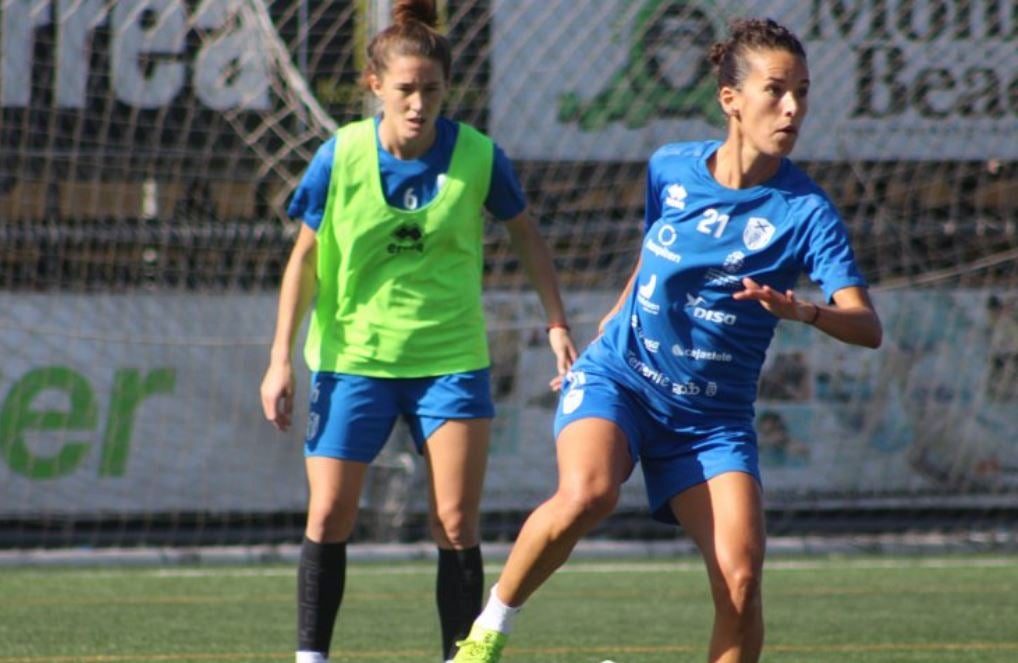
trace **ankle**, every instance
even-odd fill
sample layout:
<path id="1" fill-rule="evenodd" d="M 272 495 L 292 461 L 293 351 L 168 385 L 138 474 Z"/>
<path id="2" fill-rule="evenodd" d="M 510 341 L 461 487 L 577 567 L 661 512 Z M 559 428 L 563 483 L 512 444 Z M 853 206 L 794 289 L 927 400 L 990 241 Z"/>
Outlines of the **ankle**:
<path id="1" fill-rule="evenodd" d="M 507 634 L 511 632 L 516 618 L 523 607 L 513 607 L 504 603 L 498 595 L 498 585 L 496 584 L 491 590 L 488 601 L 475 623 L 484 628 Z"/>

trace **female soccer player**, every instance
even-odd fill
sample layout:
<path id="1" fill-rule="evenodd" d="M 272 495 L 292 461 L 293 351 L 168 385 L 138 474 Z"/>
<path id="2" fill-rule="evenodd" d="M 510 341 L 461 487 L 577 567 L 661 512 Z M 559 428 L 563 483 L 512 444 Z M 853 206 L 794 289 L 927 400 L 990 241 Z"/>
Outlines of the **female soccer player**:
<path id="1" fill-rule="evenodd" d="M 733 22 L 729 39 L 712 47 L 709 55 L 718 76 L 718 98 L 729 123 L 726 140 L 671 144 L 656 151 L 649 163 L 644 242 L 639 262 L 619 301 L 602 323 L 602 333 L 566 375 L 555 421 L 559 475 L 558 491 L 528 517 L 486 606 L 454 660 L 459 663 L 498 662 L 515 614 L 536 589 L 566 560 L 578 539 L 615 508 L 621 486 L 638 462 L 642 463 L 650 508 L 655 519 L 680 524 L 703 553 L 716 610 L 708 654 L 711 662 L 757 662 L 763 643 L 761 576 L 765 539 L 753 404 L 764 355 L 779 318 L 805 323 L 844 342 L 876 348 L 883 334 L 839 216 L 823 192 L 788 160 L 806 113 L 809 82 L 804 48 L 789 30 L 768 19 Z M 822 287 L 827 304 L 803 301 L 791 290 L 803 271 Z"/>
<path id="2" fill-rule="evenodd" d="M 291 424 L 294 388 L 292 349 L 302 317 L 315 300 L 304 355 L 313 374 L 305 448 L 310 497 L 298 573 L 298 663 L 326 661 L 344 587 L 346 542 L 352 531 L 366 470 L 384 444 L 398 416 L 405 419 L 430 471 L 430 529 L 439 549 L 437 593 L 444 660 L 450 659 L 481 608 L 483 585 L 478 519 L 493 411 L 482 297 L 483 208 L 503 221 L 548 315 L 548 336 L 561 375 L 575 358 L 549 252 L 525 207 L 524 197 L 509 160 L 486 135 L 439 115 L 450 80 L 451 50 L 447 39 L 436 32 L 437 16 L 433 0 L 398 0 L 393 9 L 394 23 L 371 40 L 363 82 L 381 103 L 381 115 L 344 126 L 316 154 L 294 196 L 288 213 L 304 220 L 282 279 L 275 335 L 260 394 L 265 415 L 281 431 Z"/>

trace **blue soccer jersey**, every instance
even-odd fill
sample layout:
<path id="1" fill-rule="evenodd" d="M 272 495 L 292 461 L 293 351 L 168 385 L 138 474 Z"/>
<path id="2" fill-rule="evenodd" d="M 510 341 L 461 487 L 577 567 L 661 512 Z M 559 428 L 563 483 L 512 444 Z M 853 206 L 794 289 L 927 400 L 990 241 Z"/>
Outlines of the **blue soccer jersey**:
<path id="1" fill-rule="evenodd" d="M 459 125 L 443 116 L 436 120 L 436 140 L 432 147 L 418 159 L 402 160 L 385 151 L 377 140 L 377 127 L 381 117 L 376 115 L 376 141 L 379 157 L 380 175 L 386 199 L 389 204 L 400 209 L 414 209 L 424 206 L 434 198 L 448 169 L 458 135 Z M 328 197 L 337 140 L 334 135 L 318 149 L 293 195 L 288 210 L 289 217 L 302 219 L 304 223 L 316 231 L 320 226 Z M 485 206 L 497 220 L 504 221 L 519 215 L 526 207 L 526 201 L 511 162 L 496 144 L 489 191 Z"/>
<path id="2" fill-rule="evenodd" d="M 719 184 L 707 168 L 707 160 L 721 143 L 710 141 L 667 145 L 656 152 L 649 162 L 645 231 L 639 272 L 631 293 L 600 339 L 587 350 L 588 357 L 665 411 L 686 411 L 726 420 L 751 421 L 759 374 L 778 319 L 755 301 L 735 301 L 732 293 L 744 289 L 740 279 L 747 277 L 782 292 L 793 287 L 803 272 L 820 286 L 828 300 L 840 288 L 866 285 L 856 265 L 844 225 L 831 202 L 803 172 L 784 158 L 776 175 L 761 185 L 745 189 L 729 189 Z"/>

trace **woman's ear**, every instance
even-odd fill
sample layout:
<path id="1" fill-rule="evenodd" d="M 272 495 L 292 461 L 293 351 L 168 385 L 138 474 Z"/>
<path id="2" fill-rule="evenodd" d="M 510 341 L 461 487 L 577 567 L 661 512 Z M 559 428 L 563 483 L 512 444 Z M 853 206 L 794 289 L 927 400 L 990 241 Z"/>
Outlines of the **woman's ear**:
<path id="1" fill-rule="evenodd" d="M 377 74 L 372 73 L 367 76 L 368 85 L 371 91 L 377 98 L 381 99 L 382 87 L 382 82 L 380 78 Z"/>
<path id="2" fill-rule="evenodd" d="M 736 120 L 740 119 L 739 102 L 739 96 L 737 90 L 728 86 L 723 86 L 719 91 L 719 102 L 725 115 Z"/>

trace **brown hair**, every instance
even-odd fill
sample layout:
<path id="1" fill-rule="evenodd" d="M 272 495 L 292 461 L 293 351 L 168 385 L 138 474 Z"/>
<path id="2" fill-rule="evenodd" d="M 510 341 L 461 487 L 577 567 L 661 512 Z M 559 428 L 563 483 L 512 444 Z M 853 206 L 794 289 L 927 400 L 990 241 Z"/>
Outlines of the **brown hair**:
<path id="1" fill-rule="evenodd" d="M 370 75 L 383 76 L 392 58 L 398 56 L 414 56 L 434 60 L 441 65 L 447 82 L 451 74 L 451 47 L 447 38 L 437 32 L 439 17 L 434 0 L 397 0 L 394 4 L 392 12 L 393 21 L 391 25 L 374 36 L 367 47 L 367 63 L 361 77 L 361 84 L 367 88 Z"/>
<path id="2" fill-rule="evenodd" d="M 708 58 L 713 65 L 719 88 L 724 87 L 739 88 L 747 75 L 749 68 L 746 62 L 748 52 L 772 50 L 784 51 L 806 60 L 806 53 L 799 39 L 790 30 L 771 19 L 736 19 L 729 25 L 730 35 L 727 40 L 713 44 L 708 52 Z"/>

